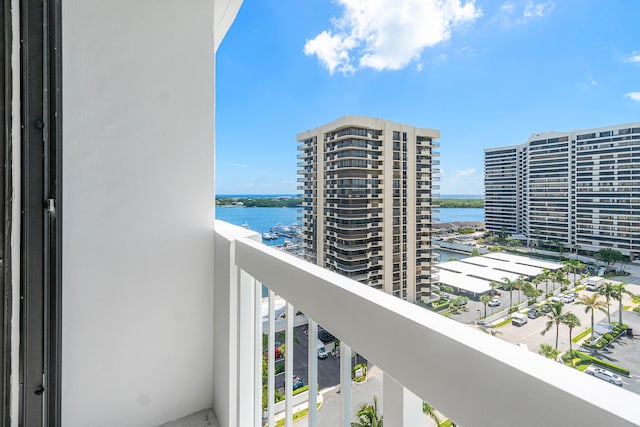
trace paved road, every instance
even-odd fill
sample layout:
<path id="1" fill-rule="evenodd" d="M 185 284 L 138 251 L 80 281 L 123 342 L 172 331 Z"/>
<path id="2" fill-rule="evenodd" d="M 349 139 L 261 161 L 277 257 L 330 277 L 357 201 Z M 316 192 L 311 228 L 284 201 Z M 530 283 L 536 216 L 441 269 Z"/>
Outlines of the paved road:
<path id="1" fill-rule="evenodd" d="M 308 360 L 307 351 L 308 347 L 307 326 L 305 325 L 294 328 L 294 347 L 293 372 L 306 384 L 308 384 Z M 331 387 L 340 383 L 339 376 L 340 371 L 339 366 L 339 358 L 330 354 L 328 358 L 324 359 L 318 359 L 318 381 L 320 389 Z M 276 375 L 276 388 L 284 388 L 285 373 Z M 332 343 L 325 346 L 329 352 L 332 347 Z"/>

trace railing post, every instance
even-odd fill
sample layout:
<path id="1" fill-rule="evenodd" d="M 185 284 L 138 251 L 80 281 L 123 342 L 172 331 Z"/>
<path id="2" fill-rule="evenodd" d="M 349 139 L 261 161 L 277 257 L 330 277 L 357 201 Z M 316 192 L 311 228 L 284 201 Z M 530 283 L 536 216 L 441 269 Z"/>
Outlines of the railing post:
<path id="1" fill-rule="evenodd" d="M 317 402 L 318 380 L 318 370 L 317 333 L 318 327 L 316 322 L 309 319 L 308 324 L 308 378 L 309 390 L 308 411 L 309 427 L 317 427 Z"/>
<path id="2" fill-rule="evenodd" d="M 293 364 L 294 350 L 293 345 L 294 327 L 293 329 L 294 308 L 290 303 L 286 303 L 286 330 L 285 339 L 286 341 L 285 352 L 285 421 L 286 427 L 293 427 L 293 377 L 294 379 Z"/>
<path id="3" fill-rule="evenodd" d="M 275 293 L 269 289 L 268 294 L 268 356 L 267 360 L 268 370 L 268 381 L 267 416 L 268 427 L 274 427 L 274 411 L 275 389 Z"/>
<path id="4" fill-rule="evenodd" d="M 352 381 L 351 376 L 351 358 L 352 356 L 351 347 L 345 344 L 341 340 L 340 345 L 340 372 L 341 416 L 342 426 L 347 427 L 351 426 L 351 385 Z"/>
<path id="5" fill-rule="evenodd" d="M 255 394 L 255 379 L 261 370 L 255 370 L 255 335 L 256 337 L 254 314 L 258 308 L 255 304 L 255 279 L 237 267 L 238 292 L 237 297 L 238 346 L 237 357 L 237 413 L 238 427 L 250 427 L 255 425 L 254 403 L 245 396 L 254 396 L 254 401 L 258 398 Z"/>
<path id="6" fill-rule="evenodd" d="M 424 425 L 425 416 L 422 412 L 422 400 L 386 373 L 384 373 L 383 380 L 383 410 L 385 425 L 396 426 L 400 427 L 405 426 L 409 427 L 411 426 Z"/>
<path id="7" fill-rule="evenodd" d="M 263 334 L 262 319 L 262 285 L 257 279 L 254 283 L 254 370 L 255 374 L 254 379 L 254 421 L 253 426 L 258 427 L 262 426 L 262 363 L 263 358 L 262 351 L 262 338 Z"/>

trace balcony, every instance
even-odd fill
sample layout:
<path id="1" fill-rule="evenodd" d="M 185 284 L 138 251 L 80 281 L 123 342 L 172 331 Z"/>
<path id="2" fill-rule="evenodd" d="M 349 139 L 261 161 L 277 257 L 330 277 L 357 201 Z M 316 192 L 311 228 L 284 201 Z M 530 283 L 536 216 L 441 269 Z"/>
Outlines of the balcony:
<path id="1" fill-rule="evenodd" d="M 487 408 L 501 407 L 490 415 L 491 426 L 539 426 L 540 419 L 532 413 L 541 413 L 555 425 L 605 425 L 630 426 L 640 424 L 640 397 L 621 389 L 601 382 L 521 348 L 342 276 L 261 244 L 258 234 L 217 220 L 216 225 L 215 296 L 215 324 L 225 324 L 229 329 L 217 327 L 215 337 L 216 358 L 215 373 L 229 372 L 214 379 L 214 391 L 222 396 L 223 405 L 214 406 L 221 426 L 263 426 L 261 402 L 262 388 L 262 319 L 259 311 L 261 283 L 269 284 L 268 347 L 273 345 L 275 324 L 273 302 L 276 294 L 287 301 L 286 312 L 287 349 L 293 350 L 293 312 L 302 311 L 309 319 L 309 335 L 314 336 L 318 322 L 341 339 L 340 409 L 340 424 L 349 427 L 358 402 L 352 402 L 351 352 L 356 351 L 383 371 L 382 408 L 386 426 L 413 426 L 423 422 L 422 401 L 426 401 L 460 425 L 469 426 L 487 426 Z M 274 360 L 271 352 L 267 361 L 269 397 L 266 412 L 266 425 L 273 426 L 275 418 L 274 392 Z M 293 425 L 292 383 L 288 380 L 285 384 L 285 425 Z M 308 360 L 310 389 L 317 387 L 317 359 L 313 346 L 309 346 Z M 310 410 L 308 426 L 318 425 L 318 413 Z M 308 405 L 313 409 L 317 403 L 317 395 L 310 393 Z M 285 361 L 285 372 L 292 372 L 292 356 Z"/>

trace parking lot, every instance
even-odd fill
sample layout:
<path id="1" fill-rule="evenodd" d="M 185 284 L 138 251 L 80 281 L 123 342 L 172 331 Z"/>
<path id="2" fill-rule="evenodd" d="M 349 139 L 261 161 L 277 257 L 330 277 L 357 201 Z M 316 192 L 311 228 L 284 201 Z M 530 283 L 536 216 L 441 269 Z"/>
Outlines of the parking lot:
<path id="1" fill-rule="evenodd" d="M 303 381 L 305 385 L 308 384 L 308 347 L 307 324 L 294 328 L 293 373 Z M 328 388 L 339 384 L 340 364 L 340 359 L 332 354 L 330 350 L 334 345 L 328 342 L 325 346 L 329 352 L 329 356 L 325 359 L 318 359 L 318 382 L 320 389 Z M 284 389 L 285 374 L 276 374 L 276 387 Z"/>

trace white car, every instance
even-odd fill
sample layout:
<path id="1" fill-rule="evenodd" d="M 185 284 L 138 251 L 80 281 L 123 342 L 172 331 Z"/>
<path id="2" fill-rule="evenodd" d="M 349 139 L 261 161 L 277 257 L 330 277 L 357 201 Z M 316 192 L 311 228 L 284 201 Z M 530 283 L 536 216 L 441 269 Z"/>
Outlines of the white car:
<path id="1" fill-rule="evenodd" d="M 573 295 L 569 294 L 566 295 L 562 297 L 562 301 L 566 304 L 571 303 L 575 301 L 575 297 Z"/>
<path id="2" fill-rule="evenodd" d="M 488 303 L 488 306 L 493 307 L 499 306 L 500 304 L 500 300 L 496 298 L 492 298 Z"/>
<path id="3" fill-rule="evenodd" d="M 588 374 L 609 382 L 619 386 L 622 386 L 623 383 L 621 377 L 607 370 L 591 365 L 584 372 Z"/>

